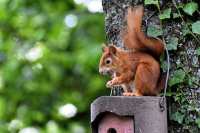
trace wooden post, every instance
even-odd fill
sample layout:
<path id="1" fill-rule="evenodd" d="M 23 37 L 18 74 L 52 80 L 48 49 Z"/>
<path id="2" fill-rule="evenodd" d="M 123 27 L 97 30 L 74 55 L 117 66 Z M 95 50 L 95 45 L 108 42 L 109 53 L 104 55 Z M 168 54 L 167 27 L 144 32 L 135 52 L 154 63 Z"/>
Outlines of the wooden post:
<path id="1" fill-rule="evenodd" d="M 91 117 L 92 133 L 167 133 L 167 110 L 161 111 L 159 105 L 160 97 L 147 97 L 149 96 L 141 97 L 134 97 L 114 96 L 104 96 L 97 98 L 91 105 Z"/>

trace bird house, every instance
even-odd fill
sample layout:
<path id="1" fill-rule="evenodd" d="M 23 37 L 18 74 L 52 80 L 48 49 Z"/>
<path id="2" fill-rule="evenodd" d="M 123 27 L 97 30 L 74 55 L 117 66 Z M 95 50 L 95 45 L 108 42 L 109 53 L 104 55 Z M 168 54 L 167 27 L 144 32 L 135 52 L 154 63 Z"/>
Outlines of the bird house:
<path id="1" fill-rule="evenodd" d="M 134 97 L 114 96 L 104 96 L 97 98 L 91 105 L 91 121 L 92 133 L 167 133 L 167 115 L 166 110 L 162 111 L 161 112 L 159 104 L 160 98 L 161 97 Z"/>

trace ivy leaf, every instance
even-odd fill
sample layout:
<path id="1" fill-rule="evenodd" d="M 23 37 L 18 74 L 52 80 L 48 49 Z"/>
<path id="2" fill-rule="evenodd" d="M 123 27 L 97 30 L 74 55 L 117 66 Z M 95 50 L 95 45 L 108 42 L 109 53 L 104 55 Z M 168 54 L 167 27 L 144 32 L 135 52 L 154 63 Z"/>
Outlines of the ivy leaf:
<path id="1" fill-rule="evenodd" d="M 199 119 L 195 119 L 197 120 L 195 121 L 199 128 L 200 128 L 200 118 L 197 118 Z"/>
<path id="2" fill-rule="evenodd" d="M 171 12 L 171 8 L 167 8 L 169 9 L 165 9 L 159 16 L 159 17 L 161 20 L 165 19 L 170 18 Z"/>
<path id="3" fill-rule="evenodd" d="M 147 34 L 148 36 L 157 37 L 163 34 L 163 32 L 161 28 L 162 27 L 160 27 L 156 25 L 151 25 L 153 26 L 148 26 L 147 30 Z"/>
<path id="4" fill-rule="evenodd" d="M 187 26 L 183 26 L 181 30 L 183 34 L 183 36 L 185 36 L 191 33 L 190 32 L 190 31 Z"/>
<path id="5" fill-rule="evenodd" d="M 182 9 L 184 6 L 184 4 L 183 3 L 179 3 L 179 5 L 177 5 L 178 9 Z"/>
<path id="6" fill-rule="evenodd" d="M 196 22 L 192 24 L 192 32 L 198 34 L 200 34 L 200 21 L 196 21 Z"/>
<path id="7" fill-rule="evenodd" d="M 200 47 L 196 49 L 196 53 L 199 57 L 200 56 Z"/>
<path id="8" fill-rule="evenodd" d="M 171 119 L 178 122 L 180 124 L 182 124 L 185 116 L 181 113 L 179 112 L 175 112 L 177 113 L 172 114 Z"/>
<path id="9" fill-rule="evenodd" d="M 191 17 L 193 13 L 197 10 L 198 10 L 198 4 L 194 2 L 189 2 L 191 3 L 187 3 L 183 8 L 183 11 L 189 15 L 191 15 Z"/>
<path id="10" fill-rule="evenodd" d="M 175 71 L 173 76 L 169 81 L 169 85 L 170 87 L 176 84 L 181 83 L 183 82 L 186 74 L 185 73 L 183 70 L 180 69 Z"/>
<path id="11" fill-rule="evenodd" d="M 167 61 L 163 61 L 162 63 L 161 61 L 161 66 L 162 70 L 167 71 L 168 65 Z"/>
<path id="12" fill-rule="evenodd" d="M 145 5 L 154 4 L 154 5 L 158 5 L 158 0 L 145 0 Z"/>
<path id="13" fill-rule="evenodd" d="M 177 50 L 178 40 L 178 38 L 176 37 L 171 37 L 168 41 L 167 45 L 167 49 L 170 50 Z"/>
<path id="14" fill-rule="evenodd" d="M 166 72 L 167 70 L 168 63 L 167 62 L 164 57 L 164 54 L 161 54 L 160 59 L 160 64 L 163 71 Z"/>
<path id="15" fill-rule="evenodd" d="M 177 13 L 173 13 L 173 18 L 180 18 L 182 16 Z"/>

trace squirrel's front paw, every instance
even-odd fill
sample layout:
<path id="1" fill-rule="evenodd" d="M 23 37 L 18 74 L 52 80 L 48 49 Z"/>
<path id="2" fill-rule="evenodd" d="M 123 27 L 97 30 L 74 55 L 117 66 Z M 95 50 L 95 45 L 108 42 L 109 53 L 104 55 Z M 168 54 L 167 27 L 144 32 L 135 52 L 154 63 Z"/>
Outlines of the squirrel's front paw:
<path id="1" fill-rule="evenodd" d="M 107 88 L 109 88 L 113 87 L 113 83 L 112 80 L 110 81 L 108 81 L 106 85 Z"/>

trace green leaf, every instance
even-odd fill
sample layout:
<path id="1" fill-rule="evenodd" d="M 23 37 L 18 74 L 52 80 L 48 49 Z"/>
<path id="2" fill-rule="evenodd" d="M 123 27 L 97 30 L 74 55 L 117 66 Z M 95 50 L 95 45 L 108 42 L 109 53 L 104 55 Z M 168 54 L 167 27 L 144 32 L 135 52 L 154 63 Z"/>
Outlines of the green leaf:
<path id="1" fill-rule="evenodd" d="M 200 21 L 196 21 L 196 22 L 192 24 L 192 32 L 198 34 L 200 34 Z"/>
<path id="2" fill-rule="evenodd" d="M 179 69 L 180 70 L 176 70 L 173 75 L 173 76 L 169 81 L 169 85 L 170 87 L 176 84 L 181 83 L 183 82 L 186 74 L 185 73 L 183 70 Z"/>
<path id="3" fill-rule="evenodd" d="M 6 103 L 5 99 L 4 99 L 0 97 L 0 110 L 1 108 L 0 115 L 0 119 L 3 119 L 5 117 L 6 109 Z"/>
<path id="4" fill-rule="evenodd" d="M 162 70 L 167 71 L 168 65 L 167 61 L 163 61 L 162 60 L 161 65 Z"/>
<path id="5" fill-rule="evenodd" d="M 168 41 L 167 45 L 167 49 L 170 50 L 177 50 L 178 40 L 178 38 L 176 37 L 171 37 Z"/>
<path id="6" fill-rule="evenodd" d="M 171 119 L 178 122 L 180 124 L 182 124 L 185 116 L 183 116 L 185 115 L 179 112 L 175 112 L 177 113 L 172 114 Z"/>
<path id="7" fill-rule="evenodd" d="M 188 29 L 188 27 L 184 25 L 181 30 L 183 34 L 183 36 L 185 36 L 189 34 L 190 34 L 190 29 Z"/>
<path id="8" fill-rule="evenodd" d="M 200 47 L 196 49 L 196 53 L 199 57 L 200 56 Z"/>
<path id="9" fill-rule="evenodd" d="M 197 118 L 199 119 L 195 119 L 197 120 L 195 121 L 198 126 L 199 129 L 200 127 L 200 118 Z"/>
<path id="10" fill-rule="evenodd" d="M 151 25 L 153 26 L 148 26 L 147 30 L 147 34 L 148 36 L 157 37 L 162 35 L 163 33 L 162 29 L 160 29 L 162 28 L 156 25 Z"/>
<path id="11" fill-rule="evenodd" d="M 158 0 L 145 0 L 145 5 L 150 5 L 151 4 L 158 5 Z"/>
<path id="12" fill-rule="evenodd" d="M 193 13 L 198 10 L 198 4 L 194 2 L 189 2 L 191 3 L 187 3 L 183 8 L 183 11 L 189 15 L 191 15 L 191 17 Z"/>
<path id="13" fill-rule="evenodd" d="M 173 13 L 173 18 L 180 18 L 182 16 L 177 13 Z"/>
<path id="14" fill-rule="evenodd" d="M 161 20 L 170 18 L 171 12 L 171 8 L 167 8 L 169 9 L 165 9 L 159 16 L 159 17 Z"/>

